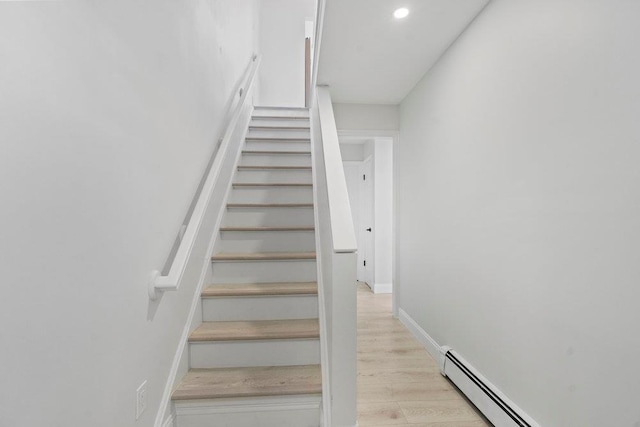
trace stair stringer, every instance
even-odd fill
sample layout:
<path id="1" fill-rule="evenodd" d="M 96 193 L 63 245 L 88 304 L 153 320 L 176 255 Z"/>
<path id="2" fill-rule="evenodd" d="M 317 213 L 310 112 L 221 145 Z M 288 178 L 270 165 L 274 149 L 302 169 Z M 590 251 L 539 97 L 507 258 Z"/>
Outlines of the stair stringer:
<path id="1" fill-rule="evenodd" d="M 214 225 L 211 229 L 199 231 L 211 236 L 206 252 L 191 255 L 202 260 L 202 269 L 196 286 L 191 305 L 164 389 L 154 427 L 174 426 L 176 418 L 175 406 L 171 401 L 171 395 L 172 391 L 189 369 L 189 354 L 188 337 L 202 322 L 202 316 L 201 293 L 206 283 L 210 283 L 213 277 L 210 256 L 220 235 L 220 229 L 232 187 L 232 182 L 237 170 L 254 108 L 252 104 L 247 103 L 240 112 L 235 131 L 233 133 L 226 153 L 217 153 L 228 157 L 233 161 L 223 162 L 224 168 L 220 170 L 216 187 L 220 191 L 215 191 L 207 207 L 207 215 L 215 215 Z"/>

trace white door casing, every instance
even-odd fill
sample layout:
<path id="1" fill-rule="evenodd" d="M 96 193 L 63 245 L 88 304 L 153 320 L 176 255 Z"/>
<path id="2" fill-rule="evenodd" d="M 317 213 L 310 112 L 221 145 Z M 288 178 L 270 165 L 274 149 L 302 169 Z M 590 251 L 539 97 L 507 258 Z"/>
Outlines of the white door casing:
<path id="1" fill-rule="evenodd" d="M 375 233 L 374 224 L 375 217 L 374 212 L 374 178 L 372 157 L 368 157 L 361 165 L 360 190 L 360 207 L 359 224 L 360 228 L 357 233 L 359 237 L 359 249 L 362 254 L 361 261 L 361 265 L 363 269 L 363 280 L 373 289 L 375 284 L 374 271 L 374 245 L 375 241 L 374 237 Z"/>
<path id="2" fill-rule="evenodd" d="M 359 249 L 357 255 L 358 264 L 357 273 L 357 280 L 361 281 L 365 281 L 365 274 L 363 264 L 363 254 L 360 248 L 362 245 L 359 234 L 360 226 L 360 212 L 361 208 L 360 203 L 360 182 L 362 179 L 361 172 L 362 162 L 358 161 L 359 162 L 348 161 L 350 162 L 343 162 L 349 198 L 354 227 L 358 241 L 358 245 Z"/>

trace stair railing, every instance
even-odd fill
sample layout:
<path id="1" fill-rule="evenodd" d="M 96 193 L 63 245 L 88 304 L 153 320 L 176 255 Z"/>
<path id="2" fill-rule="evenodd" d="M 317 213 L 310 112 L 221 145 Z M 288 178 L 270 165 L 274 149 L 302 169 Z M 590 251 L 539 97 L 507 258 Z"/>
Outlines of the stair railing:
<path id="1" fill-rule="evenodd" d="M 321 324 L 323 384 L 323 420 L 326 427 L 355 426 L 357 421 L 356 402 L 356 309 L 356 288 L 357 246 L 346 183 L 329 89 L 325 87 L 317 87 L 310 114 L 311 119 L 316 233 L 316 248 L 318 264 L 318 278 Z"/>
<path id="2" fill-rule="evenodd" d="M 227 184 L 218 182 L 225 165 L 231 164 L 235 165 L 235 161 L 227 159 L 232 154 L 240 150 L 229 150 L 233 142 L 241 143 L 242 138 L 237 138 L 237 133 L 243 131 L 239 125 L 241 117 L 249 117 L 252 106 L 248 101 L 256 78 L 256 74 L 261 58 L 254 54 L 248 66 L 238 92 L 237 101 L 233 101 L 229 107 L 231 114 L 223 136 L 219 142 L 205 179 L 196 197 L 196 201 L 192 208 L 187 224 L 182 226 L 179 244 L 167 273 L 163 274 L 157 270 L 152 271 L 148 287 L 148 292 L 150 300 L 156 300 L 162 292 L 178 290 L 187 269 L 187 265 L 195 247 L 196 239 L 200 232 L 207 209 L 214 200 L 214 193 L 224 193 Z"/>

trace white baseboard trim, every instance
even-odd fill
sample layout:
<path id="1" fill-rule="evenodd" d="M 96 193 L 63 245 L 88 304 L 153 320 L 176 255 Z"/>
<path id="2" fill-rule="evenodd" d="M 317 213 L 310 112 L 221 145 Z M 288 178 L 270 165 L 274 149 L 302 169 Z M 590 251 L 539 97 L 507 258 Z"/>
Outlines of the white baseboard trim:
<path id="1" fill-rule="evenodd" d="M 393 287 L 392 283 L 376 283 L 373 290 L 375 294 L 388 294 L 392 293 Z"/>
<path id="2" fill-rule="evenodd" d="M 172 413 L 165 421 L 162 425 L 162 427 L 175 427 L 175 417 Z"/>
<path id="3" fill-rule="evenodd" d="M 210 269 L 208 260 L 204 259 L 199 279 L 194 292 L 190 308 L 172 363 L 169 374 L 167 378 L 154 425 L 165 427 L 166 421 L 162 424 L 162 419 L 170 409 L 171 399 L 171 393 L 174 387 L 177 375 L 184 357 L 188 357 L 188 337 L 192 329 L 192 324 L 194 317 L 207 274 Z M 214 234 L 208 247 L 208 253 L 212 253 L 216 237 Z M 173 420 L 174 414 L 169 416 Z M 173 426 L 173 424 L 168 424 L 168 426 Z"/>
<path id="4" fill-rule="evenodd" d="M 401 307 L 399 310 L 399 319 L 438 363 L 442 374 L 445 375 L 446 354 L 452 349 L 447 346 L 441 346 L 404 311 Z M 513 424 L 501 421 L 504 417 L 504 413 L 500 413 L 487 405 L 484 405 L 482 400 L 478 400 L 478 389 L 466 387 L 457 381 L 456 374 L 450 378 L 459 388 L 478 408 L 489 420 L 501 426 L 509 426 Z M 469 371 L 479 379 L 496 395 L 505 402 L 506 402 L 511 409 L 525 420 L 532 427 L 539 427 L 539 424 L 514 403 L 492 383 L 487 379 L 470 364 L 457 354 L 457 358 L 461 360 Z"/>
<path id="5" fill-rule="evenodd" d="M 415 337 L 425 348 L 432 357 L 438 362 L 442 370 L 442 366 L 440 362 L 441 356 L 441 346 L 425 331 L 406 313 L 403 309 L 399 308 L 399 319 Z"/>

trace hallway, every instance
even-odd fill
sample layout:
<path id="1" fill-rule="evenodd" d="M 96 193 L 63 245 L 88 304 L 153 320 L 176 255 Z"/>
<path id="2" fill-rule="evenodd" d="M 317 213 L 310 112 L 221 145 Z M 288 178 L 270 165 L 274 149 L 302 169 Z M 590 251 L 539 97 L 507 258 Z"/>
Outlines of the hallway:
<path id="1" fill-rule="evenodd" d="M 358 283 L 358 422 L 360 427 L 395 425 L 419 427 L 478 427 L 490 425 L 440 373 L 437 364 L 404 326 L 398 320 L 391 317 L 391 294 L 374 294 L 366 284 Z"/>

